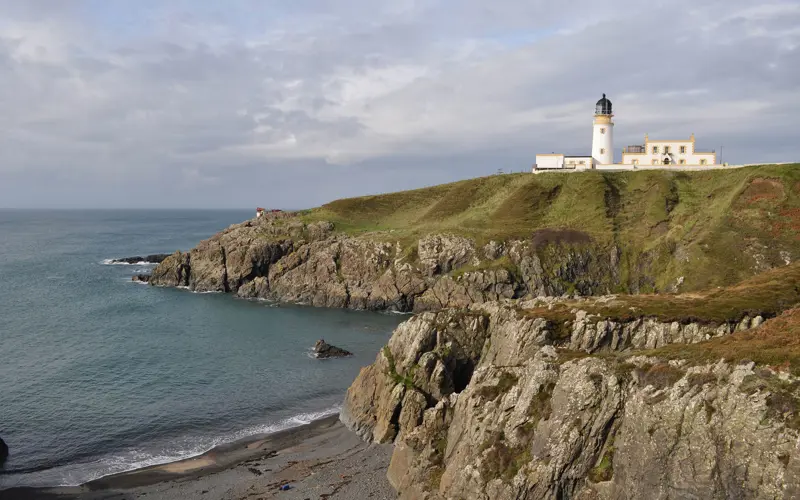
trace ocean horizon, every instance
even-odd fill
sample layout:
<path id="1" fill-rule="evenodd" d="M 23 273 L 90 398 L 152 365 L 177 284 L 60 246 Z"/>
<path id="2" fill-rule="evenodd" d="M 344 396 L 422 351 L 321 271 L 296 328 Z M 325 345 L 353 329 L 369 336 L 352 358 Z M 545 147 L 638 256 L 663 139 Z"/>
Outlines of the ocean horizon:
<path id="1" fill-rule="evenodd" d="M 337 412 L 347 388 L 361 367 L 371 363 L 402 317 L 394 314 L 327 309 L 237 299 L 224 294 L 205 294 L 148 286 L 130 281 L 133 274 L 150 272 L 152 264 L 113 265 L 111 259 L 189 249 L 224 228 L 252 217 L 253 210 L 139 209 L 74 209 L 0 209 L 0 301 L 3 320 L 0 324 L 0 435 L 10 447 L 10 458 L 0 470 L 0 489 L 21 486 L 72 486 L 112 474 L 195 456 L 221 444 L 297 426 Z M 351 358 L 318 361 L 310 355 L 310 348 L 319 337 L 355 353 Z"/>

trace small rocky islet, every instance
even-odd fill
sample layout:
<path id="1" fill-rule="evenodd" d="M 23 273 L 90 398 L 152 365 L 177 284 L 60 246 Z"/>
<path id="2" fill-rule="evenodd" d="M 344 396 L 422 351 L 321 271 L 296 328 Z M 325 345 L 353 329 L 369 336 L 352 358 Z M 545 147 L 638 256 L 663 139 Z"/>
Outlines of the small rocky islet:
<path id="1" fill-rule="evenodd" d="M 352 356 L 352 353 L 344 349 L 329 344 L 323 339 L 319 339 L 313 348 L 313 356 L 319 359 L 323 359 L 347 357 Z"/>
<path id="2" fill-rule="evenodd" d="M 153 270 L 149 283 L 331 307 L 414 312 L 351 385 L 339 418 L 366 441 L 395 444 L 387 477 L 402 499 L 541 499 L 800 498 L 800 342 L 800 245 L 794 228 L 800 223 L 800 177 L 796 164 L 707 173 L 642 172 L 572 176 L 495 176 L 410 192 L 337 201 L 307 212 L 270 214 L 230 227 L 187 252 L 172 254 Z"/>

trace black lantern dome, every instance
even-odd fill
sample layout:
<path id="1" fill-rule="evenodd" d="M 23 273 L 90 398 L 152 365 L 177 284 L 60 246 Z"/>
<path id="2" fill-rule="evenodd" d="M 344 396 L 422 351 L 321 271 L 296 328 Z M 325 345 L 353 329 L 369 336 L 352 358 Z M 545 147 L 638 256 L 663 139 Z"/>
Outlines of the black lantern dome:
<path id="1" fill-rule="evenodd" d="M 596 102 L 596 110 L 595 115 L 612 115 L 612 104 L 610 100 L 606 98 L 606 94 L 603 94 L 602 98 Z"/>

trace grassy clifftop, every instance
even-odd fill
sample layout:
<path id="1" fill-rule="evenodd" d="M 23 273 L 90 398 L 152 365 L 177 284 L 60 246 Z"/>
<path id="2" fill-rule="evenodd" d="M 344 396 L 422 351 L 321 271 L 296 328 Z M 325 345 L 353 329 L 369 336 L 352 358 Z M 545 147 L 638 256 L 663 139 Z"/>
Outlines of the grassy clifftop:
<path id="1" fill-rule="evenodd" d="M 303 214 L 306 221 L 331 220 L 338 230 L 348 234 L 409 241 L 430 233 L 452 233 L 472 238 L 480 245 L 490 240 L 527 239 L 549 241 L 562 238 L 573 244 L 591 243 L 602 247 L 614 245 L 621 250 L 622 272 L 641 273 L 653 268 L 658 289 L 682 277 L 685 289 L 701 289 L 734 283 L 767 269 L 781 265 L 800 257 L 800 163 L 703 172 L 653 171 L 607 173 L 591 172 L 568 174 L 510 174 L 475 179 L 410 191 L 338 200 Z"/>

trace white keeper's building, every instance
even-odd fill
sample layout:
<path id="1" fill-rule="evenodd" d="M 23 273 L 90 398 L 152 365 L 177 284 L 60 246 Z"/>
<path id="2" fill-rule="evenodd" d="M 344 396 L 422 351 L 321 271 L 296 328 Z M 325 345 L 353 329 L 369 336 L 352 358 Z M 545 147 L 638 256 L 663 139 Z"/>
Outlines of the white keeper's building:
<path id="1" fill-rule="evenodd" d="M 614 163 L 613 145 L 614 125 L 611 101 L 604 95 L 597 103 L 593 123 L 593 134 L 591 155 L 537 154 L 533 171 L 554 170 L 623 170 L 690 167 L 696 169 L 718 166 L 715 152 L 696 151 L 695 146 L 695 138 L 693 133 L 688 140 L 650 140 L 646 133 L 643 144 L 628 146 L 622 150 L 621 163 Z"/>

